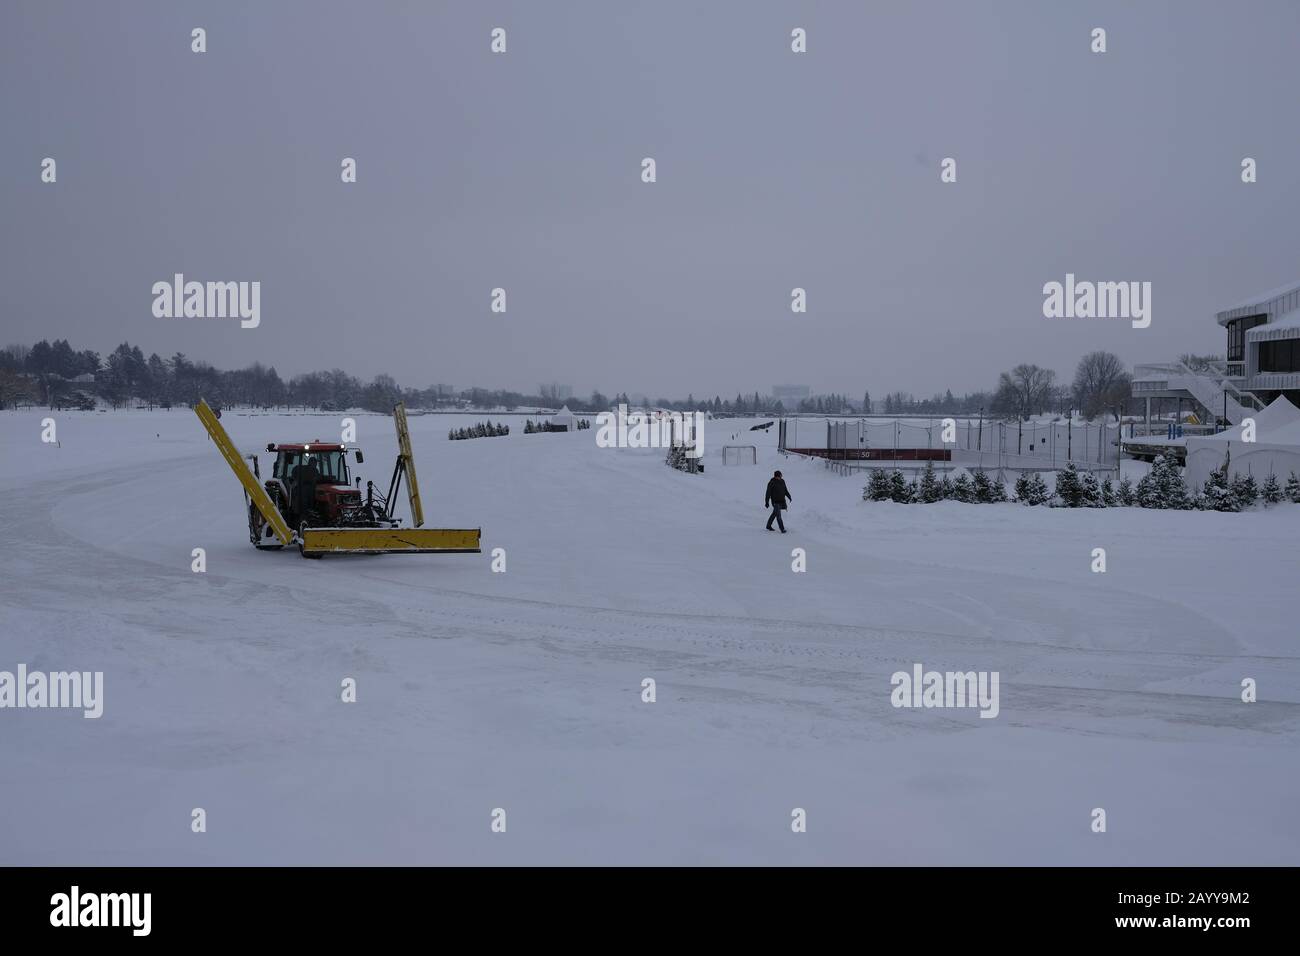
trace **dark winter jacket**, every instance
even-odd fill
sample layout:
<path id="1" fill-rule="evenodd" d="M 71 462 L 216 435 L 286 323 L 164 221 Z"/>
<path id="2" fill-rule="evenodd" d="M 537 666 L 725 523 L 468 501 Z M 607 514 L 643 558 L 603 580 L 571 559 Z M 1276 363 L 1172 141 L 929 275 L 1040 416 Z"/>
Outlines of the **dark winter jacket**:
<path id="1" fill-rule="evenodd" d="M 765 496 L 764 506 L 781 510 L 785 510 L 787 500 L 793 501 L 783 478 L 773 477 L 768 483 Z"/>

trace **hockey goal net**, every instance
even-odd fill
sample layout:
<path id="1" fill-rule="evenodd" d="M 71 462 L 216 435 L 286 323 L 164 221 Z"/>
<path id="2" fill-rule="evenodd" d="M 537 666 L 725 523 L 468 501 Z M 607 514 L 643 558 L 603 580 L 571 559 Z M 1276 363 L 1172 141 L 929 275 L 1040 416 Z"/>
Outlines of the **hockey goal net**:
<path id="1" fill-rule="evenodd" d="M 722 448 L 724 466 L 737 465 L 756 465 L 757 459 L 756 446 L 750 445 L 727 445 Z"/>

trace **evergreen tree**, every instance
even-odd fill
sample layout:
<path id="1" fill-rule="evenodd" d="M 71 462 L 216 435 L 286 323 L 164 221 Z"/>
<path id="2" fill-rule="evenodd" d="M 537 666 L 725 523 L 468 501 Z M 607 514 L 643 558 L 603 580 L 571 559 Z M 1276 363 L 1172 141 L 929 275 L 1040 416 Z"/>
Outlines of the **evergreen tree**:
<path id="1" fill-rule="evenodd" d="M 1259 495 L 1258 485 L 1252 475 L 1238 473 L 1232 481 L 1232 492 L 1237 499 L 1241 508 L 1245 509 L 1254 505 L 1258 499 Z"/>
<path id="2" fill-rule="evenodd" d="M 1082 497 L 1082 507 L 1103 507 L 1102 493 L 1096 476 L 1090 472 L 1085 472 L 1080 478 L 1080 486 Z"/>
<path id="3" fill-rule="evenodd" d="M 1177 462 L 1171 457 L 1161 455 L 1156 457 L 1149 472 L 1139 481 L 1136 491 L 1137 503 L 1142 507 L 1160 509 L 1184 509 L 1190 506 L 1189 496 Z"/>
<path id="4" fill-rule="evenodd" d="M 907 482 L 904 476 L 900 470 L 894 469 L 889 476 L 889 496 L 892 501 L 900 503 L 908 503 L 911 499 Z"/>
<path id="5" fill-rule="evenodd" d="M 1294 503 L 1300 503 L 1300 479 L 1293 470 L 1286 483 L 1285 490 L 1285 495 L 1287 499 Z"/>
<path id="6" fill-rule="evenodd" d="M 989 501 L 993 503 L 999 503 L 1007 501 L 1007 495 L 1005 482 L 1000 473 L 997 478 L 992 481 L 990 490 Z"/>
<path id="7" fill-rule="evenodd" d="M 1261 495 L 1266 505 L 1271 505 L 1279 503 L 1283 500 L 1283 495 L 1281 486 L 1274 473 L 1270 473 L 1263 485 L 1261 491 Z"/>
<path id="8" fill-rule="evenodd" d="M 1230 482 L 1227 476 L 1227 464 L 1220 468 L 1216 469 L 1209 475 L 1202 489 L 1198 504 L 1202 509 L 1226 512 L 1235 512 L 1240 510 L 1240 503 L 1232 491 Z"/>
<path id="9" fill-rule="evenodd" d="M 926 467 L 920 477 L 917 493 L 917 500 L 927 503 L 935 503 L 943 498 L 942 486 L 936 475 L 933 466 L 933 462 L 927 461 Z"/>
<path id="10" fill-rule="evenodd" d="M 975 500 L 973 483 L 967 474 L 963 471 L 952 481 L 952 498 L 957 501 L 965 503 L 971 503 Z"/>
<path id="11" fill-rule="evenodd" d="M 1124 476 L 1119 483 L 1116 495 L 1118 504 L 1122 506 L 1131 507 L 1136 503 L 1136 496 L 1131 479 L 1127 476 Z"/>
<path id="12" fill-rule="evenodd" d="M 1015 484 L 1017 500 L 1029 506 L 1036 506 L 1045 504 L 1051 499 L 1051 495 L 1041 474 L 1024 472 L 1020 476 Z"/>
<path id="13" fill-rule="evenodd" d="M 1052 494 L 1047 487 L 1046 483 L 1041 473 L 1035 472 L 1031 479 L 1030 491 L 1031 493 L 1030 505 L 1042 505 L 1047 503 L 1051 500 Z"/>
<path id="14" fill-rule="evenodd" d="M 972 484 L 972 493 L 974 501 L 978 503 L 992 503 L 992 483 L 983 469 L 978 469 L 973 473 Z"/>
<path id="15" fill-rule="evenodd" d="M 1085 502 L 1085 495 L 1075 463 L 1070 463 L 1064 470 L 1057 473 L 1055 485 L 1055 494 L 1063 506 L 1073 508 L 1084 506 Z"/>
<path id="16" fill-rule="evenodd" d="M 890 476 L 884 469 L 876 468 L 871 470 L 868 484 L 864 489 L 864 500 L 881 501 L 890 499 Z"/>
<path id="17" fill-rule="evenodd" d="M 1161 483 L 1164 499 L 1168 502 L 1167 507 L 1173 509 L 1187 509 L 1192 507 L 1191 497 L 1184 480 L 1181 468 L 1176 459 L 1172 457 L 1165 457 Z"/>
<path id="18" fill-rule="evenodd" d="M 1112 483 L 1110 476 L 1108 475 L 1101 484 L 1099 490 L 1099 502 L 1101 507 L 1113 507 L 1119 503 L 1119 497 Z"/>

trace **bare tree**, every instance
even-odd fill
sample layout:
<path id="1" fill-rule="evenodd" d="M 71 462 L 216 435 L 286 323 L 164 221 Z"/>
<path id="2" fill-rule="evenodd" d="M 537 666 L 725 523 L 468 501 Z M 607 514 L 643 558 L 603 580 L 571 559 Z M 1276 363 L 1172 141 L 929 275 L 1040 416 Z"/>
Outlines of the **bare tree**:
<path id="1" fill-rule="evenodd" d="M 1074 400 L 1085 417 L 1092 418 L 1108 409 L 1113 409 L 1130 396 L 1131 378 L 1120 358 L 1112 353 L 1100 350 L 1089 353 L 1081 358 L 1076 369 L 1072 390 Z"/>
<path id="2" fill-rule="evenodd" d="M 25 344 L 16 343 L 5 346 L 0 352 L 0 365 L 20 372 L 24 369 L 27 358 L 31 351 L 31 347 Z"/>
<path id="3" fill-rule="evenodd" d="M 6 369 L 0 369 L 0 408 L 15 407 L 21 403 L 35 401 L 39 394 L 36 383 L 30 378 L 12 370 Z"/>
<path id="4" fill-rule="evenodd" d="M 1203 372 L 1217 371 L 1216 366 L 1224 362 L 1223 355 L 1211 354 L 1200 355 L 1195 353 L 1186 353 L 1179 356 L 1179 361 L 1186 365 L 1194 371 Z"/>
<path id="5" fill-rule="evenodd" d="M 991 408 L 994 413 L 1024 418 L 1043 411 L 1048 407 L 1052 399 L 1055 374 L 1052 370 L 1042 368 L 1036 365 L 1021 363 L 1008 372 L 1001 373 Z"/>

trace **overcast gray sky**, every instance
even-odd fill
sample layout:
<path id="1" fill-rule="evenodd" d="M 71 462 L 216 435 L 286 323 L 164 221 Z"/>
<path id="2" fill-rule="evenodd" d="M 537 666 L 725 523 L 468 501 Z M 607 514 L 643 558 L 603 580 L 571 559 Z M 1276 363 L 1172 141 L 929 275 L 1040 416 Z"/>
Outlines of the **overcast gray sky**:
<path id="1" fill-rule="evenodd" d="M 990 388 L 1001 368 L 1032 360 L 1068 377 L 1083 351 L 1107 347 L 1132 363 L 1225 347 L 1213 311 L 1299 277 L 1296 210 L 1300 193 L 1299 2 L 1281 2 L 566 2 L 6 2 L 0 8 L 0 341 L 62 337 L 105 352 L 125 339 L 166 356 L 177 350 L 226 368 L 261 359 L 287 374 L 338 366 L 364 377 L 387 371 L 404 384 L 532 388 L 544 381 L 655 395 L 726 395 L 792 382 L 850 394 Z M 1070 272 L 1082 279 L 1152 281 L 1153 324 L 1141 330 L 1122 320 L 1045 320 L 1041 286 Z M 193 280 L 261 280 L 261 326 L 247 331 L 233 321 L 154 318 L 150 287 L 180 271 Z M 790 313 L 792 287 L 808 289 L 808 314 Z M 1089 52 L 1091 28 L 1108 30 L 1108 53 Z M 489 52 L 490 29 L 507 29 L 508 53 Z M 507 289 L 508 313 L 489 312 L 490 289 Z M 340 183 L 342 157 L 357 158 L 358 183 Z M 1259 182 L 1240 183 L 1242 157 L 1258 160 Z M 958 183 L 940 183 L 939 162 L 957 158 Z M 58 184 L 39 182 L 43 157 L 57 159 Z M 808 30 L 808 53 L 790 52 L 791 28 Z M 190 52 L 190 30 L 207 28 L 208 53 Z M 655 157 L 659 182 L 641 183 L 640 161 Z"/>

